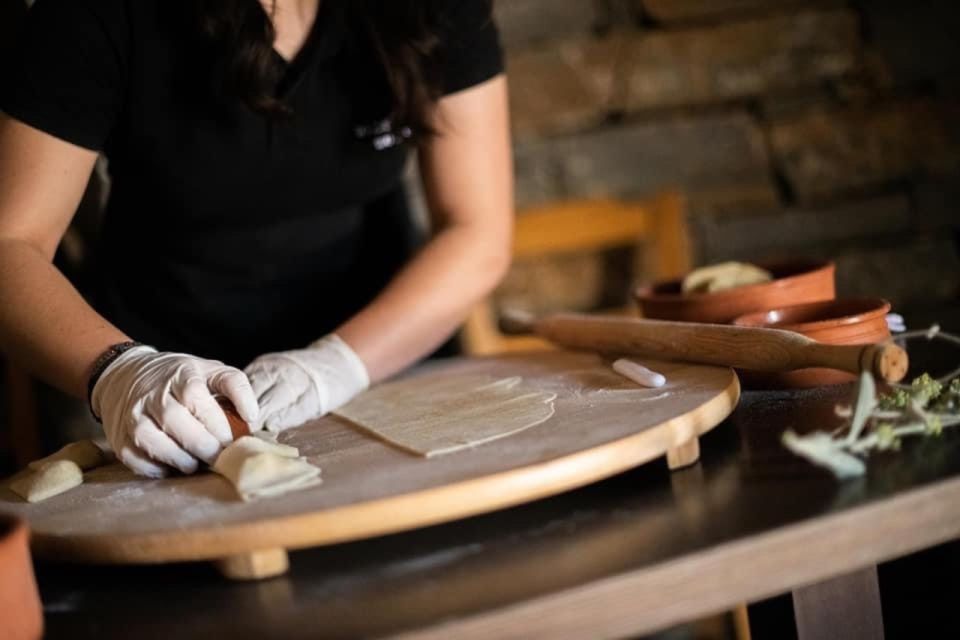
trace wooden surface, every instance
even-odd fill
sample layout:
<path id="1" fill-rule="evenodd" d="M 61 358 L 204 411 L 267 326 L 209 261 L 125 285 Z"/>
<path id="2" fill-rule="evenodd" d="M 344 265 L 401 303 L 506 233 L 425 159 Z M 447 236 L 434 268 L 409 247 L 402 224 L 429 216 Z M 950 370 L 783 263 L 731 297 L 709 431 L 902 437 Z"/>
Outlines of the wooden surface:
<path id="1" fill-rule="evenodd" d="M 633 637 L 765 597 L 853 572 L 861 568 L 960 537 L 960 434 L 949 433 L 922 446 L 908 444 L 900 455 L 879 457 L 870 463 L 868 477 L 841 485 L 826 473 L 787 453 L 777 441 L 783 429 L 820 429 L 850 389 L 833 391 L 747 392 L 731 419 L 702 438 L 701 463 L 671 475 L 662 464 L 646 465 L 580 489 L 499 512 L 406 533 L 292 553 L 291 573 L 265 582 L 228 584 L 205 564 L 140 567 L 98 567 L 93 571 L 57 564 L 38 564 L 38 578 L 46 613 L 48 638 L 194 638 L 225 637 L 342 638 L 346 637 L 569 638 Z M 885 621 L 901 631 L 888 637 L 940 637 L 945 624 L 952 624 L 956 597 L 923 581 L 900 584 L 902 591 L 923 593 L 924 610 L 896 608 L 905 598 L 885 602 Z"/>
<path id="2" fill-rule="evenodd" d="M 33 530 L 34 551 L 56 559 L 118 563 L 142 563 L 225 558 L 274 549 L 296 549 L 378 535 L 455 519 L 536 499 L 586 484 L 662 456 L 674 448 L 689 463 L 691 442 L 723 420 L 735 406 L 739 392 L 736 378 L 730 369 L 650 362 L 649 366 L 667 375 L 668 385 L 659 389 L 643 389 L 611 371 L 609 363 L 594 355 L 550 351 L 536 356 L 459 360 L 417 372 L 427 391 L 431 380 L 448 380 L 453 376 L 522 376 L 528 385 L 558 393 L 555 415 L 549 421 L 520 433 L 470 450 L 429 460 L 402 451 L 373 438 L 339 417 L 329 417 L 281 435 L 280 441 L 295 446 L 322 470 L 322 485 L 273 499 L 244 504 L 225 480 L 213 474 L 158 480 L 138 479 L 117 464 L 87 473 L 83 486 L 34 506 L 23 503 L 6 488 L 0 489 L 0 509 L 27 517 Z M 247 561 L 235 559 L 221 566 L 236 566 Z"/>
<path id="3" fill-rule="evenodd" d="M 846 640 L 884 640 L 881 600 L 877 571 L 875 565 L 858 571 L 794 590 L 793 599 L 797 630 L 799 640 L 815 640 L 823 638 L 842 638 Z"/>
<path id="4" fill-rule="evenodd" d="M 850 388 L 822 391 L 746 393 L 732 418 L 701 439 L 702 457 L 698 465 L 670 474 L 662 464 L 646 465 L 581 489 L 498 512 L 407 533 L 292 553 L 291 573 L 265 582 L 228 584 L 205 564 L 142 567 L 98 567 L 95 571 L 41 562 L 38 577 L 47 617 L 48 638 L 194 638 L 225 637 L 342 638 L 346 637 L 481 638 L 632 638 L 735 606 L 823 581 L 960 537 L 960 434 L 950 434 L 871 461 L 867 478 L 843 484 L 784 450 L 778 441 L 781 430 L 823 428 L 837 402 L 848 399 Z M 900 569 L 897 584 L 903 592 L 923 594 L 905 609 L 906 597 L 884 600 L 884 619 L 904 638 L 942 637 L 942 630 L 954 624 L 955 595 Z M 790 637 L 791 621 L 786 633 L 755 638 Z"/>

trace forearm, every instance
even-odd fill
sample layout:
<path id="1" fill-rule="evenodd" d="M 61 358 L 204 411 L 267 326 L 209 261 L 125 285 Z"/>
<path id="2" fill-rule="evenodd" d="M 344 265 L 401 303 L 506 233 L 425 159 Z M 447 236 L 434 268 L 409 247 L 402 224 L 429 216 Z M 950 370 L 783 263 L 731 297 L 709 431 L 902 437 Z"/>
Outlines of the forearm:
<path id="1" fill-rule="evenodd" d="M 435 120 L 439 133 L 422 143 L 417 152 L 428 206 L 437 233 L 419 255 L 406 266 L 375 301 L 339 329 L 340 337 L 356 351 L 366 366 L 372 383 L 389 376 L 431 352 L 452 334 L 476 304 L 494 288 L 509 267 L 513 221 L 513 177 L 505 77 L 500 75 L 478 86 L 443 98 L 437 105 Z"/>
<path id="2" fill-rule="evenodd" d="M 372 382 L 380 380 L 406 367 L 432 351 L 452 335 L 474 305 L 491 291 L 503 276 L 509 263 L 508 243 L 500 239 L 491 239 L 489 229 L 464 224 L 451 226 L 440 231 L 371 304 L 338 329 L 338 333 L 357 353 L 366 366 Z"/>
<path id="3" fill-rule="evenodd" d="M 94 360 L 112 344 L 130 339 L 94 311 L 40 249 L 24 241 L 0 238 L 0 330 L 0 347 L 19 365 L 45 381 L 77 397 L 85 397 L 87 380 Z"/>

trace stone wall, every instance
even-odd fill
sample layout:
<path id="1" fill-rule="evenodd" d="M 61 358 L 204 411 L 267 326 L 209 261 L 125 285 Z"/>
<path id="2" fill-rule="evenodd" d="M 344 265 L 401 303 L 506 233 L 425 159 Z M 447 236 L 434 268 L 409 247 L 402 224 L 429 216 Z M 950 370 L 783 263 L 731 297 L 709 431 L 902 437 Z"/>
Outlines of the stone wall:
<path id="1" fill-rule="evenodd" d="M 865 2 L 760 0 L 496 0 L 496 12 L 507 54 L 515 142 L 518 208 L 556 200 L 603 195 L 638 197 L 669 187 L 681 188 L 688 196 L 696 263 L 798 256 L 828 256 L 838 260 L 840 293 L 884 295 L 900 306 L 929 306 L 958 301 L 960 277 L 957 237 L 960 164 L 960 45 L 955 37 L 960 21 L 950 3 L 871 0 Z M 570 256 L 534 265 L 517 264 L 500 293 L 501 298 L 538 309 L 595 305 L 610 294 L 611 256 Z M 620 277 L 622 298 L 632 277 Z"/>

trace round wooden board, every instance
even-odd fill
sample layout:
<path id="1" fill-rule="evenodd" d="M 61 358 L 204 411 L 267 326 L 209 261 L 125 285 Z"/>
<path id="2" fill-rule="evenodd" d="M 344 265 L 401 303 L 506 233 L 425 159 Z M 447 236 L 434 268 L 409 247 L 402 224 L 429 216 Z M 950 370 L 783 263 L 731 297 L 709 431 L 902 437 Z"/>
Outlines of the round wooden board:
<path id="1" fill-rule="evenodd" d="M 212 473 L 158 480 L 139 479 L 117 464 L 89 471 L 82 486 L 38 504 L 26 504 L 4 484 L 0 488 L 0 510 L 25 517 L 30 523 L 34 552 L 59 560 L 113 563 L 153 563 L 192 560 L 212 560 L 274 549 L 294 549 L 347 541 L 425 526 L 507 507 L 575 488 L 660 457 L 713 428 L 728 416 L 739 400 L 739 383 L 731 369 L 670 363 L 646 363 L 667 376 L 668 385 L 660 389 L 642 389 L 611 371 L 609 362 L 595 355 L 559 351 L 503 357 L 455 360 L 422 367 L 410 374 L 423 380 L 426 390 L 434 377 L 522 376 L 529 385 L 556 392 L 555 415 L 540 425 L 469 450 L 429 459 L 409 454 L 367 434 L 343 419 L 332 415 L 280 435 L 280 441 L 295 446 L 322 470 L 323 484 L 276 498 L 247 503 L 240 501 L 227 481 Z"/>

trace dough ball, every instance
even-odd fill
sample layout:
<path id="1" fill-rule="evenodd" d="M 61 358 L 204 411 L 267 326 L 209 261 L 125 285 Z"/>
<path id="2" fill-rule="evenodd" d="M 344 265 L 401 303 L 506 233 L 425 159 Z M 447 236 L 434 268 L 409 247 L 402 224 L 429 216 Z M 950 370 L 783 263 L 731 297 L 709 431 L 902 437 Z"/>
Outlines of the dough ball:
<path id="1" fill-rule="evenodd" d="M 80 485 L 84 479 L 80 466 L 69 460 L 58 460 L 48 463 L 40 469 L 32 472 L 11 484 L 10 489 L 31 503 L 39 502 L 60 494 Z"/>
<path id="2" fill-rule="evenodd" d="M 720 264 L 704 267 L 691 272 L 683 281 L 682 286 L 683 293 L 712 293 L 760 283 L 772 281 L 774 276 L 769 272 L 753 265 L 739 262 L 726 262 Z"/>
<path id="3" fill-rule="evenodd" d="M 107 454 L 91 440 L 83 440 L 69 444 L 47 457 L 29 463 L 28 468 L 35 470 L 40 470 L 51 462 L 66 460 L 73 462 L 82 470 L 88 470 L 107 463 L 109 459 Z"/>

